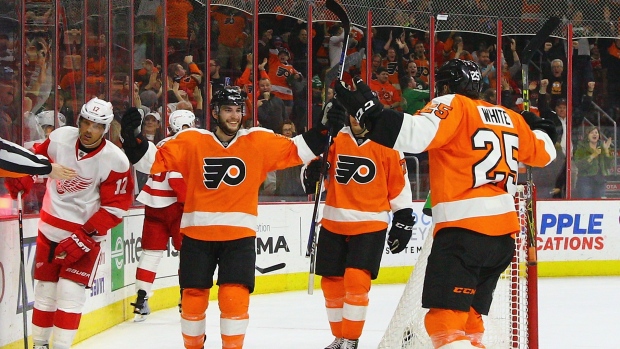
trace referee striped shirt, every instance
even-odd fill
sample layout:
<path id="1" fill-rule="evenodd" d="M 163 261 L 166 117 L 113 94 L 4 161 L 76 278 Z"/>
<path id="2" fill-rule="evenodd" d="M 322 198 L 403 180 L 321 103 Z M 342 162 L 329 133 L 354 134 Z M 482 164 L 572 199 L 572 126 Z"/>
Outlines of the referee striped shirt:
<path id="1" fill-rule="evenodd" d="M 45 157 L 41 155 L 37 155 L 26 149 L 12 142 L 0 138 L 0 177 L 21 177 L 24 175 L 40 175 L 49 174 L 52 169 L 50 161 Z"/>

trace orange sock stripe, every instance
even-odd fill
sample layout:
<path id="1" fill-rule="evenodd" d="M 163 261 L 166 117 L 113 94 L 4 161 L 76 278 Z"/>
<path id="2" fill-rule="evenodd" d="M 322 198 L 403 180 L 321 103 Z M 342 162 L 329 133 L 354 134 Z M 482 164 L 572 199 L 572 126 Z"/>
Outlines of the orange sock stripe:
<path id="1" fill-rule="evenodd" d="M 345 297 L 345 302 L 357 305 L 368 305 L 368 295 L 371 285 L 371 277 L 369 272 L 365 270 L 353 268 L 347 268 L 345 271 L 344 283 Z"/>
<path id="2" fill-rule="evenodd" d="M 248 307 L 249 309 L 249 291 L 245 286 L 238 284 L 225 284 L 220 286 L 218 293 L 219 306 L 221 311 L 220 320 L 220 329 L 222 341 L 222 348 L 229 349 L 233 349 L 242 348 L 249 320 Z"/>
<path id="3" fill-rule="evenodd" d="M 425 324 L 426 330 L 432 341 L 435 348 L 438 348 L 452 342 L 459 340 L 469 340 L 469 338 L 465 336 L 465 326 L 468 316 L 468 312 L 464 312 L 455 310 L 431 308 L 425 316 Z"/>
<path id="4" fill-rule="evenodd" d="M 371 285 L 371 277 L 369 272 L 365 270 L 353 268 L 347 268 L 345 271 L 344 281 L 345 297 L 345 303 L 343 307 L 342 337 L 348 339 L 359 339 L 362 333 L 365 322 L 367 307 L 369 303 L 369 297 L 368 293 Z"/>
<path id="5" fill-rule="evenodd" d="M 468 316 L 468 312 L 464 312 L 456 310 L 445 309 L 431 308 L 425 316 L 425 326 L 428 334 L 431 335 L 441 332 L 454 331 L 461 331 L 465 332 L 465 326 Z"/>
<path id="6" fill-rule="evenodd" d="M 345 290 L 344 289 L 344 277 L 322 277 L 321 282 L 321 287 L 323 291 L 329 324 L 332 333 L 335 337 L 342 338 L 342 310 L 344 303 Z"/>
<path id="7" fill-rule="evenodd" d="M 473 307 L 470 307 L 467 320 L 465 327 L 465 333 L 467 334 L 484 333 L 485 329 L 483 320 L 482 315 L 477 312 Z"/>
<path id="8" fill-rule="evenodd" d="M 343 318 L 342 325 L 342 338 L 351 339 L 359 339 L 363 331 L 363 328 L 365 324 L 365 321 L 353 321 Z"/>
<path id="9" fill-rule="evenodd" d="M 204 335 L 196 336 L 191 336 L 184 334 L 183 335 L 184 345 L 186 349 L 199 349 L 203 348 L 205 336 Z"/>
<path id="10" fill-rule="evenodd" d="M 209 299 L 210 289 L 205 289 L 187 288 L 183 289 L 182 302 L 182 311 L 189 316 L 194 316 L 200 314 L 204 314 L 208 307 L 208 303 Z"/>
<path id="11" fill-rule="evenodd" d="M 339 300 L 343 300 L 345 295 L 344 278 L 342 277 L 322 277 L 321 282 L 321 286 L 324 296 L 326 300 L 326 306 L 328 302 L 336 302 Z"/>
<path id="12" fill-rule="evenodd" d="M 222 348 L 225 349 L 240 349 L 243 347 L 244 339 L 245 335 L 237 335 L 231 336 L 225 335 L 221 335 L 222 341 Z"/>

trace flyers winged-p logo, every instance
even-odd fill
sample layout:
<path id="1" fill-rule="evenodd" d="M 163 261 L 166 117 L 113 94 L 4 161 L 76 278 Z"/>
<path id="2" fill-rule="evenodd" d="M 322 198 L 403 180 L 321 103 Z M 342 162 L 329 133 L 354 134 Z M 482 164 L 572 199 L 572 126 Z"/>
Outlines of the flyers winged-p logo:
<path id="1" fill-rule="evenodd" d="M 74 177 L 74 178 L 66 180 L 58 180 L 56 183 L 56 189 L 58 194 L 73 193 L 81 191 L 87 189 L 93 182 L 93 180 L 79 176 Z"/>
<path id="2" fill-rule="evenodd" d="M 373 161 L 367 158 L 343 155 L 338 155 L 335 172 L 336 173 L 335 178 L 338 183 L 343 184 L 347 184 L 351 179 L 360 184 L 365 184 L 371 182 L 374 178 L 376 174 L 376 167 Z"/>
<path id="3" fill-rule="evenodd" d="M 290 72 L 286 69 L 281 66 L 278 66 L 277 73 L 276 71 L 276 76 L 280 77 L 285 76 L 283 77 L 288 77 L 290 76 Z"/>
<path id="4" fill-rule="evenodd" d="M 244 162 L 238 158 L 203 158 L 204 165 L 203 168 L 204 184 L 207 189 L 218 189 L 221 183 L 223 182 L 230 186 L 236 186 L 244 181 L 246 174 L 246 167 Z"/>

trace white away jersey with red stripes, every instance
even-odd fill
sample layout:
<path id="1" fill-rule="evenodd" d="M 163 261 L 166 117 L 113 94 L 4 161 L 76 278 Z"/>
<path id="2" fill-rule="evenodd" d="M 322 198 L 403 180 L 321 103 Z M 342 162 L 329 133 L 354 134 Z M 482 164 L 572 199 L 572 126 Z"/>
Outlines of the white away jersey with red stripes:
<path id="1" fill-rule="evenodd" d="M 151 174 L 142 189 L 136 200 L 147 206 L 155 208 L 161 208 L 169 206 L 176 202 L 182 203 L 185 201 L 186 187 L 185 183 L 181 174 L 173 171 L 169 171 L 156 174 Z M 157 149 L 172 138 L 168 137 L 159 142 L 157 145 Z"/>
<path id="2" fill-rule="evenodd" d="M 59 242 L 84 225 L 97 230 L 97 235 L 105 235 L 107 231 L 119 223 L 133 201 L 133 188 L 134 184 L 130 172 L 130 164 L 126 156 L 120 148 L 104 139 L 102 144 L 93 152 L 86 154 L 79 150 L 78 146 L 79 142 L 78 128 L 66 126 L 57 129 L 52 132 L 47 140 L 36 148 L 34 152 L 48 157 L 51 161 L 76 170 L 78 175 L 74 178 L 67 180 L 60 180 L 48 179 L 47 186 L 40 215 L 39 230 L 51 241 Z"/>

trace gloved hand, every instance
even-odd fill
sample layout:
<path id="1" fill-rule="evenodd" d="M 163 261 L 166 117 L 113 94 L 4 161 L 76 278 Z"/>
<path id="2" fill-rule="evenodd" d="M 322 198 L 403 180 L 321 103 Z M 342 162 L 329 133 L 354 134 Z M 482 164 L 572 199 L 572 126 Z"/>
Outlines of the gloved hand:
<path id="1" fill-rule="evenodd" d="M 17 199 L 18 194 L 21 190 L 22 194 L 22 197 L 28 194 L 34 183 L 34 178 L 28 175 L 23 177 L 13 178 L 5 178 L 4 183 L 5 186 L 8 190 L 10 194 L 12 199 Z"/>
<path id="2" fill-rule="evenodd" d="M 311 162 L 307 165 L 304 171 L 303 176 L 303 182 L 305 193 L 309 195 L 316 193 L 316 187 L 317 183 L 320 179 L 322 159 L 318 159 Z"/>
<path id="3" fill-rule="evenodd" d="M 347 88 L 342 81 L 336 81 L 335 88 L 336 98 L 342 103 L 349 113 L 349 114 L 354 116 L 361 126 L 371 130 L 378 117 L 380 117 L 383 106 L 375 95 L 359 76 L 357 76 L 352 79 L 357 90 L 352 91 Z"/>
<path id="4" fill-rule="evenodd" d="M 522 111 L 521 114 L 524 119 L 529 126 L 531 130 L 540 130 L 546 133 L 549 137 L 553 143 L 556 143 L 558 137 L 556 127 L 554 123 L 550 120 L 539 117 L 535 114 L 529 111 Z"/>
<path id="5" fill-rule="evenodd" d="M 121 120 L 121 141 L 126 155 L 131 163 L 134 164 L 140 160 L 148 150 L 148 141 L 144 135 L 140 131 L 140 126 L 142 122 L 142 116 L 136 107 L 131 107 L 125 112 Z"/>
<path id="6" fill-rule="evenodd" d="M 402 209 L 394 213 L 392 222 L 392 226 L 388 234 L 388 246 L 391 252 L 395 254 L 403 251 L 406 247 L 412 235 L 412 229 L 416 222 L 415 218 L 412 214 L 412 209 L 408 208 L 406 209 Z"/>
<path id="7" fill-rule="evenodd" d="M 57 246 L 55 250 L 55 257 L 54 262 L 63 265 L 69 265 L 74 263 L 81 259 L 85 254 L 91 252 L 99 244 L 90 237 L 87 233 L 86 229 L 82 227 L 74 232 L 72 235 L 62 240 Z"/>
<path id="8" fill-rule="evenodd" d="M 142 116 L 138 109 L 134 107 L 129 107 L 125 112 L 122 117 L 121 122 L 121 141 L 124 147 L 126 146 L 131 148 L 135 148 L 137 146 L 138 140 L 136 137 L 140 134 L 140 128 L 142 121 Z"/>
<path id="9" fill-rule="evenodd" d="M 332 98 L 331 100 L 324 105 L 322 112 L 323 115 L 321 123 L 328 128 L 332 136 L 336 136 L 338 132 L 342 129 L 348 117 L 348 113 L 344 107 L 336 98 Z"/>

